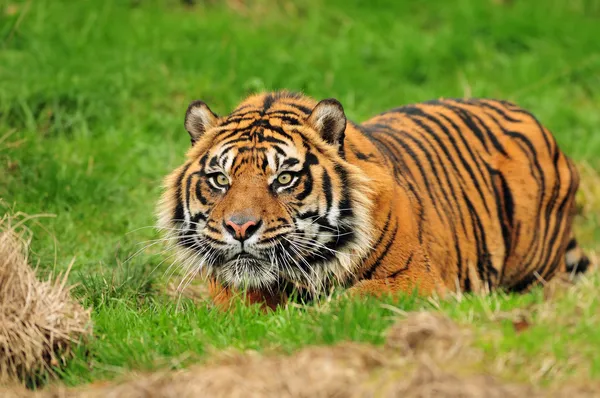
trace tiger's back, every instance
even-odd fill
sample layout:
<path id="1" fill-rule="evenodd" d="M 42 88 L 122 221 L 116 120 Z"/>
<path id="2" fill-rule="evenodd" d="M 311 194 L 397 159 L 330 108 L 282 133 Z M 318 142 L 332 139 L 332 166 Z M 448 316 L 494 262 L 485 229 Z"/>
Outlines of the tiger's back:
<path id="1" fill-rule="evenodd" d="M 588 264 L 584 257 L 573 258 L 568 265 L 566 251 L 577 249 L 571 231 L 574 200 L 579 178 L 573 164 L 559 149 L 551 133 L 528 112 L 508 102 L 479 99 L 466 100 L 446 99 L 401 107 L 381 114 L 354 128 L 358 131 L 354 147 L 370 148 L 381 156 L 371 158 L 370 162 L 382 162 L 391 170 L 395 184 L 410 195 L 412 208 L 396 207 L 389 217 L 407 217 L 420 212 L 417 228 L 428 262 L 437 268 L 445 286 L 466 291 L 486 291 L 498 287 L 521 291 L 540 279 L 548 280 L 557 272 Z M 385 277 L 392 268 L 405 268 L 406 264 L 377 270 L 385 260 L 380 260 L 364 270 L 364 276 L 372 278 Z M 371 167 L 364 154 L 357 151 L 354 158 L 366 171 Z M 383 235 L 392 235 L 384 221 Z M 410 253 L 398 257 L 409 258 Z"/>

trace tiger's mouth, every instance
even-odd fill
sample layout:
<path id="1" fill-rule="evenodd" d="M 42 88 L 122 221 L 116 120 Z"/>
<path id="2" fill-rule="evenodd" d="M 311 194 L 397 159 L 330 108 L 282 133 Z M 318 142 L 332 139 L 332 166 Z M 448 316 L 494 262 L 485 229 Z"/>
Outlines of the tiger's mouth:
<path id="1" fill-rule="evenodd" d="M 243 252 L 235 256 L 235 260 L 240 260 L 257 261 L 261 261 L 261 259 L 254 255 L 250 253 L 246 252 Z"/>
<path id="2" fill-rule="evenodd" d="M 242 253 L 214 268 L 214 273 L 217 278 L 226 284 L 239 288 L 245 287 L 248 288 L 267 288 L 273 285 L 278 281 L 280 272 L 277 266 L 271 261 L 257 257 L 249 253 Z"/>
<path id="3" fill-rule="evenodd" d="M 311 237 L 295 232 L 296 233 L 278 235 L 276 239 L 272 239 L 269 246 L 258 248 L 253 245 L 243 245 L 231 251 L 216 251 L 215 261 L 208 261 L 204 266 L 208 268 L 210 274 L 223 284 L 228 286 L 258 289 L 275 289 L 283 282 L 300 288 L 317 291 L 324 287 L 325 277 L 329 275 L 329 265 L 335 262 L 337 257 L 344 254 L 329 248 L 317 237 Z"/>
<path id="4" fill-rule="evenodd" d="M 267 255 L 260 252 L 255 252 L 246 250 L 242 250 L 241 252 L 231 254 L 231 253 L 225 255 L 221 257 L 221 261 L 218 267 L 228 266 L 230 264 L 234 264 L 249 263 L 249 265 L 256 263 L 257 265 L 261 263 L 266 263 L 270 262 L 270 259 Z"/>

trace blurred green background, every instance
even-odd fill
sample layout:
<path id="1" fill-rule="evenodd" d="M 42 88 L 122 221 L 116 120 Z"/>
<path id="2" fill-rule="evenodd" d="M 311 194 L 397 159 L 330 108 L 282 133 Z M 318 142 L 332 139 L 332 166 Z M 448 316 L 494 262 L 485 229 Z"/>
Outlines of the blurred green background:
<path id="1" fill-rule="evenodd" d="M 64 270 L 75 256 L 72 280 L 80 283 L 76 292 L 86 305 L 92 305 L 96 336 L 62 375 L 69 384 L 116 375 L 123 369 L 181 365 L 177 357 L 189 351 L 202 354 L 207 346 L 253 348 L 280 346 L 290 350 L 311 343 L 331 343 L 346 339 L 381 343 L 383 331 L 391 321 L 390 313 L 378 306 L 351 305 L 337 309 L 334 316 L 289 308 L 266 318 L 252 310 L 240 310 L 232 319 L 183 300 L 183 308 L 157 297 L 157 267 L 171 263 L 159 244 L 143 249 L 159 236 L 152 228 L 162 177 L 182 162 L 190 140 L 182 125 L 187 103 L 201 98 L 217 113 L 226 114 L 250 92 L 275 89 L 297 90 L 319 99 L 333 96 L 342 102 L 349 117 L 358 122 L 394 106 L 441 97 L 488 97 L 512 100 L 529 109 L 554 132 L 562 149 L 593 175 L 600 169 L 600 4 L 599 0 L 460 0 L 398 1 L 317 0 L 295 1 L 271 0 L 187 1 L 165 0 L 0 0 L 0 196 L 6 208 L 31 214 L 54 214 L 28 223 L 34 233 L 31 258 L 43 271 Z M 516 337 L 511 324 L 488 323 L 486 327 L 504 334 L 482 344 L 492 353 L 519 349 L 514 358 L 555 355 L 559 363 L 582 351 L 593 374 L 600 374 L 597 325 L 591 317 L 574 328 L 555 325 L 554 318 Z M 506 310 L 540 301 L 540 291 L 514 298 L 502 296 L 441 304 L 449 314 L 471 320 L 486 319 L 490 307 Z M 600 240 L 600 214 L 588 214 L 579 222 L 581 239 L 586 247 L 598 247 Z M 583 181 L 588 194 L 583 209 L 599 209 L 598 179 Z M 578 299 L 557 313 L 574 314 Z M 406 310 L 423 307 L 408 299 L 403 305 Z M 598 311 L 597 299 L 587 310 Z M 513 375 L 527 376 L 516 367 Z"/>

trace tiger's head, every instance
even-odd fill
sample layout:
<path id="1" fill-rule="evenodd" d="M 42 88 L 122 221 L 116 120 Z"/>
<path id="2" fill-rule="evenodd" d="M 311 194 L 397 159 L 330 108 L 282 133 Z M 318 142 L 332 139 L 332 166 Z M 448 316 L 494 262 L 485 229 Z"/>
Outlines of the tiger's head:
<path id="1" fill-rule="evenodd" d="M 192 147 L 188 152 L 185 164 L 173 171 L 165 180 L 165 189 L 158 207 L 158 226 L 175 244 L 180 260 L 189 273 L 202 272 L 227 286 L 274 290 L 280 282 L 287 281 L 298 287 L 318 292 L 335 280 L 344 281 L 351 277 L 367 253 L 371 241 L 369 181 L 362 171 L 344 160 L 344 139 L 347 122 L 342 106 L 337 100 L 329 99 L 317 102 L 307 97 L 287 91 L 250 96 L 227 117 L 218 117 L 201 100 L 190 103 L 185 116 L 185 127 L 191 137 Z"/>

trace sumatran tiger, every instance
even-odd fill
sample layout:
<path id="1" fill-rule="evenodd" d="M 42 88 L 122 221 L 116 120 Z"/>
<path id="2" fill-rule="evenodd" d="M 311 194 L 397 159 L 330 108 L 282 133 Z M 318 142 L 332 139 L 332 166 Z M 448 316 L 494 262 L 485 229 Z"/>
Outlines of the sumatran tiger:
<path id="1" fill-rule="evenodd" d="M 496 289 L 521 292 L 564 271 L 584 271 L 589 263 L 572 235 L 572 222 L 579 176 L 571 160 L 561 152 L 550 132 L 529 112 L 509 102 L 485 99 L 442 99 L 391 109 L 359 125 L 347 120 L 341 103 L 332 98 L 318 102 L 300 94 L 283 91 L 249 96 L 229 115 L 219 118 L 203 101 L 194 101 L 188 107 L 184 122 L 192 143 L 185 162 L 165 179 L 165 190 L 159 205 L 159 226 L 176 244 L 179 256 L 189 274 L 201 271 L 209 280 L 210 292 L 217 305 L 225 305 L 243 289 L 248 302 L 274 307 L 287 301 L 290 288 L 314 296 L 334 286 L 348 287 L 352 293 L 379 295 L 385 293 L 414 292 L 425 295 L 455 291 L 483 293 Z"/>

